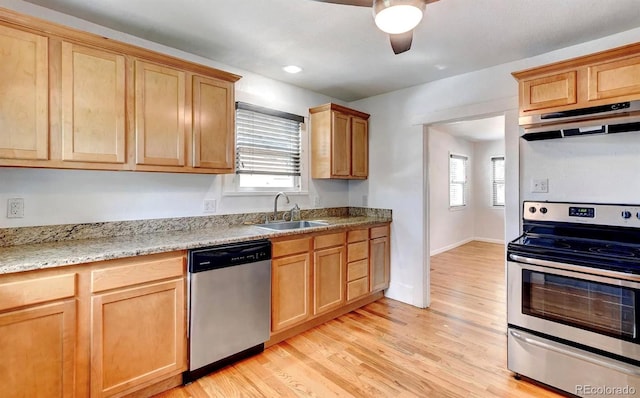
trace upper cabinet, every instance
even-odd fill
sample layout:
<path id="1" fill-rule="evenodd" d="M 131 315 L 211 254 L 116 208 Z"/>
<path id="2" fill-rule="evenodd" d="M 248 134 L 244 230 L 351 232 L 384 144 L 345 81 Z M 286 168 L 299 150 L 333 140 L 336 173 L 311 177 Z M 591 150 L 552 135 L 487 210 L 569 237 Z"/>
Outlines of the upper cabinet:
<path id="1" fill-rule="evenodd" d="M 368 175 L 368 119 L 370 115 L 359 111 L 335 104 L 330 103 L 310 109 L 311 118 L 312 166 L 312 178 L 361 179 L 366 179 Z"/>
<path id="2" fill-rule="evenodd" d="M 240 76 L 61 26 L 0 8 L 0 51 L 4 55 L 0 67 L 0 153 L 0 166 L 152 171 L 198 173 L 233 173 L 235 137 L 234 84 Z"/>
<path id="3" fill-rule="evenodd" d="M 48 38 L 43 35 L 36 34 L 6 26 L 0 25 L 0 50 L 2 57 L 0 64 L 0 130 L 0 157 L 5 159 L 44 160 L 49 158 L 48 69 Z"/>
<path id="4" fill-rule="evenodd" d="M 98 50 L 67 42 L 62 42 L 61 87 L 62 117 L 62 160 L 69 161 L 116 163 L 122 165 L 126 163 L 125 142 L 125 57 L 121 54 Z"/>
<path id="5" fill-rule="evenodd" d="M 520 118 L 520 125 L 528 124 L 528 116 L 532 115 L 590 107 L 640 99 L 640 43 L 638 43 L 556 63 L 513 73 L 519 84 Z"/>
<path id="6" fill-rule="evenodd" d="M 186 94 L 186 75 L 184 71 L 147 62 L 135 60 L 135 133 L 136 165 L 165 166 L 185 166 L 185 144 L 186 132 L 185 128 Z"/>
<path id="7" fill-rule="evenodd" d="M 200 76 L 193 76 L 193 83 L 192 99 L 193 107 L 193 137 L 194 141 L 193 168 L 214 169 L 224 172 L 232 173 L 234 169 L 235 156 L 235 123 L 234 86 L 232 82 L 223 81 Z"/>

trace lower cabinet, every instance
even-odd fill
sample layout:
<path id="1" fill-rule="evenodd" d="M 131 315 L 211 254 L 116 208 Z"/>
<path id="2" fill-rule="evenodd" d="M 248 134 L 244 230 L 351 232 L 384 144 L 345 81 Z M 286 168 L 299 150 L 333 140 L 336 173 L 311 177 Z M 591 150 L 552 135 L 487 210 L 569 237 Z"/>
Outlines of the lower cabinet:
<path id="1" fill-rule="evenodd" d="M 92 271 L 91 324 L 91 397 L 113 396 L 124 392 L 129 392 L 167 376 L 179 374 L 186 369 L 186 322 L 184 264 L 184 256 L 171 256 L 150 260 L 140 259 Z"/>
<path id="2" fill-rule="evenodd" d="M 3 397 L 40 397 L 44 398 L 55 397 L 74 397 L 74 390 L 76 311 L 74 298 L 62 301 L 40 305 L 10 312 L 0 315 L 0 383 Z"/>
<path id="3" fill-rule="evenodd" d="M 4 275 L 0 280 L 0 387 L 1 397 L 74 397 L 75 390 L 77 309 L 76 304 L 76 284 L 77 274 L 66 271 L 57 273 L 47 272 L 22 275 Z"/>
<path id="4" fill-rule="evenodd" d="M 186 368 L 186 333 L 185 278 L 186 268 L 184 252 L 138 257 L 54 269 L 4 275 L 0 276 L 0 397 L 96 397 L 121 396 L 149 388 L 149 396 L 160 391 L 153 390 L 155 384 L 180 375 Z"/>
<path id="5" fill-rule="evenodd" d="M 369 262 L 370 268 L 370 291 L 373 292 L 385 289 L 389 287 L 390 277 L 390 251 L 389 226 L 371 228 L 370 233 L 370 258 Z"/>
<path id="6" fill-rule="evenodd" d="M 267 345 L 274 344 L 307 329 L 380 298 L 381 291 L 389 286 L 389 224 L 384 225 L 329 233 L 306 234 L 272 240 L 272 327 L 271 339 Z"/>
<path id="7" fill-rule="evenodd" d="M 315 238 L 314 265 L 314 315 L 318 315 L 344 305 L 345 299 L 346 265 L 345 232 L 319 236 Z"/>
<path id="8" fill-rule="evenodd" d="M 310 309 L 309 290 L 310 292 L 311 263 L 309 253 L 303 253 L 279 258 L 272 259 L 272 331 L 277 331 L 307 320 L 311 314 Z M 308 238 L 306 243 L 308 248 Z"/>

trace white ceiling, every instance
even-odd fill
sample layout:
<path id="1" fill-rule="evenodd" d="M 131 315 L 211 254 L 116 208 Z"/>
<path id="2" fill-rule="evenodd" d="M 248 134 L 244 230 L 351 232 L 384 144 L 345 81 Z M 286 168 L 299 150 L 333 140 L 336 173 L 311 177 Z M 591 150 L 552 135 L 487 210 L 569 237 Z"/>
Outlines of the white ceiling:
<path id="1" fill-rule="evenodd" d="M 456 137 L 462 138 L 472 142 L 498 140 L 504 140 L 505 128 L 505 119 L 504 115 L 485 118 L 459 121 L 431 125 L 436 129 Z"/>
<path id="2" fill-rule="evenodd" d="M 640 0 L 441 0 L 427 6 L 425 17 L 415 31 L 412 49 L 406 53 L 394 55 L 385 34 L 375 27 L 370 9 L 304 0 L 66 0 L 30 0 L 30 2 L 147 39 L 203 56 L 219 62 L 312 90 L 347 102 L 507 62 L 529 57 L 640 26 Z M 287 74 L 280 68 L 290 64 L 300 65 L 304 71 L 296 75 Z"/>

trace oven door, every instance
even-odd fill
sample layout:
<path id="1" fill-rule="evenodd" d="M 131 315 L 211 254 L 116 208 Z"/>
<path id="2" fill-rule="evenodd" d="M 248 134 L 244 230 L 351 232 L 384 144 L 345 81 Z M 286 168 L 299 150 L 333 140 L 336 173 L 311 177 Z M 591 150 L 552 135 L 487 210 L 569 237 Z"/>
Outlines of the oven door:
<path id="1" fill-rule="evenodd" d="M 640 276 L 636 275 L 530 258 L 510 253 L 507 272 L 508 290 L 507 319 L 510 325 L 600 350 L 640 362 L 640 344 L 638 324 L 640 316 Z"/>

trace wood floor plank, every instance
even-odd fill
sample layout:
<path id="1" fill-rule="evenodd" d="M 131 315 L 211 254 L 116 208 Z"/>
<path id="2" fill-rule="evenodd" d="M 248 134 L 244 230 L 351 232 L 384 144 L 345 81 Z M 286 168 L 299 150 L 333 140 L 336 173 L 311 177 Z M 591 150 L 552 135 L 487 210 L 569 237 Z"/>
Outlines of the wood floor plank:
<path id="1" fill-rule="evenodd" d="M 395 397 L 494 398 L 498 397 L 549 398 L 561 397 L 558 393 L 527 381 L 515 380 L 506 367 L 506 299 L 504 245 L 476 242 L 469 243 L 431 258 L 431 308 L 421 309 L 385 298 L 268 348 L 265 352 L 197 380 L 193 383 L 161 394 L 161 398 L 264 397 Z"/>

